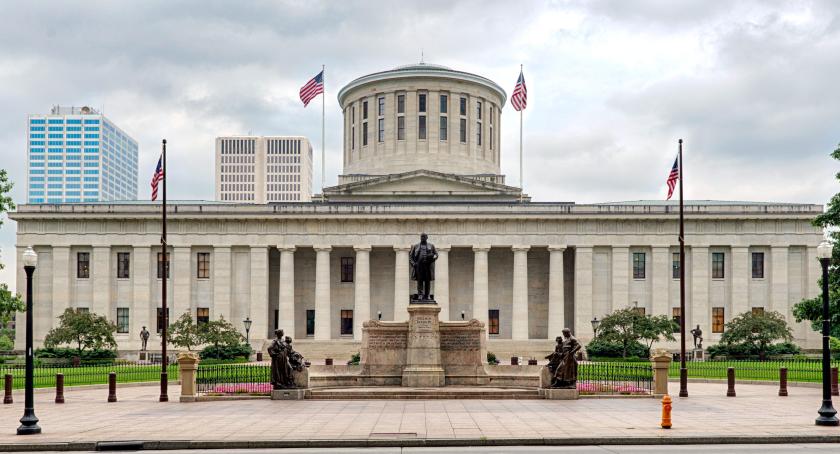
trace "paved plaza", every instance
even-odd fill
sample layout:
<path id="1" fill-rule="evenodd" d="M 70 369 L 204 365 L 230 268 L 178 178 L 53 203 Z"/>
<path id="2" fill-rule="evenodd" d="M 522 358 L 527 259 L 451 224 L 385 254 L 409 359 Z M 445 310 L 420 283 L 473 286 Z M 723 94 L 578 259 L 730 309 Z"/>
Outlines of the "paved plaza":
<path id="1" fill-rule="evenodd" d="M 684 399 L 675 398 L 672 430 L 660 430 L 660 402 L 655 399 L 641 398 L 629 399 L 607 398 L 572 401 L 522 400 L 407 400 L 283 401 L 257 400 L 191 403 L 156 403 L 158 389 L 154 386 L 125 387 L 118 390 L 119 402 L 106 403 L 107 389 L 66 390 L 66 405 L 53 404 L 51 393 L 36 393 L 36 409 L 44 434 L 24 438 L 14 434 L 22 411 L 23 395 L 16 392 L 14 405 L 2 405 L 0 449 L 14 448 L 9 444 L 52 443 L 86 443 L 123 440 L 212 442 L 214 447 L 262 447 L 349 446 L 419 446 L 423 444 L 483 444 L 487 443 L 536 444 L 587 444 L 687 442 L 701 443 L 727 441 L 760 442 L 840 441 L 840 427 L 816 427 L 813 423 L 820 400 L 820 390 L 812 388 L 791 387 L 789 398 L 776 397 L 776 387 L 763 385 L 739 385 L 737 398 L 726 398 L 724 384 L 690 384 L 691 397 Z M 177 387 L 173 386 L 171 394 L 177 401 Z"/>

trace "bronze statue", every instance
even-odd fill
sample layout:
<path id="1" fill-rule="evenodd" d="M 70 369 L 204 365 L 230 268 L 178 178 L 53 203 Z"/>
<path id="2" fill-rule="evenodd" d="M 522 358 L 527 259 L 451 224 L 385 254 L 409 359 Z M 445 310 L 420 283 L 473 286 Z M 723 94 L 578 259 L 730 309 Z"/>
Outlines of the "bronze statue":
<path id="1" fill-rule="evenodd" d="M 271 382 L 273 389 L 286 389 L 295 387 L 294 380 L 292 373 L 293 369 L 289 360 L 290 346 L 284 340 L 284 332 L 281 328 L 275 331 L 276 338 L 272 342 L 267 351 L 271 357 Z"/>
<path id="2" fill-rule="evenodd" d="M 690 332 L 693 336 L 694 348 L 697 349 L 702 349 L 702 343 L 703 339 L 702 334 L 702 330 L 700 329 L 700 325 L 698 324 L 694 330 L 693 328 Z"/>
<path id="3" fill-rule="evenodd" d="M 545 358 L 549 360 L 548 368 L 552 375 L 551 387 L 556 388 L 561 388 L 574 389 L 576 386 L 578 363 L 576 357 L 578 352 L 582 347 L 580 343 L 571 334 L 570 329 L 566 328 L 562 331 L 563 337 L 556 337 L 557 344 L 553 353 Z"/>
<path id="4" fill-rule="evenodd" d="M 143 326 L 141 331 L 140 334 L 142 347 L 141 345 L 141 351 L 146 351 L 147 349 L 147 343 L 150 336 L 150 332 L 146 329 L 146 326 Z"/>
<path id="5" fill-rule="evenodd" d="M 420 243 L 413 245 L 409 254 L 409 261 L 411 272 L 411 279 L 417 280 L 417 294 L 412 297 L 412 300 L 430 300 L 431 282 L 435 279 L 434 272 L 434 264 L 438 257 L 435 246 L 427 241 L 429 235 L 422 233 L 420 237 Z"/>
<path id="6" fill-rule="evenodd" d="M 289 336 L 285 336 L 285 341 L 288 351 L 288 357 L 290 365 L 292 369 L 299 372 L 302 371 L 305 366 L 304 360 L 303 356 L 292 348 L 292 338 Z"/>

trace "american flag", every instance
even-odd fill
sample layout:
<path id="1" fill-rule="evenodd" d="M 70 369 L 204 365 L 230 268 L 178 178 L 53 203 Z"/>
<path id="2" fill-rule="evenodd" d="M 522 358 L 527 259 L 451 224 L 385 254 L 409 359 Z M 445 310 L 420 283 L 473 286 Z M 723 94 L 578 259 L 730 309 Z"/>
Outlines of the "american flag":
<path id="1" fill-rule="evenodd" d="M 675 160 L 671 170 L 666 181 L 668 189 L 668 194 L 666 200 L 669 200 L 672 196 L 680 173 L 679 162 L 679 156 Z"/>
<path id="2" fill-rule="evenodd" d="M 521 71 L 517 82 L 511 97 L 511 103 L 516 111 L 520 111 L 525 109 L 527 104 L 527 90 L 524 78 L 523 72 Z"/>
<path id="3" fill-rule="evenodd" d="M 155 172 L 151 181 L 152 194 L 151 195 L 151 200 L 154 201 L 157 199 L 158 193 L 158 186 L 160 181 L 164 178 L 164 174 L 162 164 L 162 155 L 159 159 Z"/>
<path id="4" fill-rule="evenodd" d="M 304 85 L 300 90 L 300 98 L 304 105 L 305 108 L 311 100 L 324 91 L 323 74 L 323 70 Z"/>

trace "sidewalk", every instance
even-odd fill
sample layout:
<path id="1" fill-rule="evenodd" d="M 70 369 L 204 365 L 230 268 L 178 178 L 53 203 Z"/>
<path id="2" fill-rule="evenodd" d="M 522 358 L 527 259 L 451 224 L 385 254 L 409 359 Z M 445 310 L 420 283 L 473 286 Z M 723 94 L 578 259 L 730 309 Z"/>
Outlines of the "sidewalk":
<path id="1" fill-rule="evenodd" d="M 0 408 L 0 450 L 31 449 L 33 443 L 74 443 L 48 447 L 52 449 L 94 449 L 96 441 L 147 440 L 146 448 L 182 448 L 213 447 L 220 448 L 338 446 L 433 446 L 539 444 L 610 444 L 840 442 L 840 427 L 815 427 L 814 422 L 821 399 L 820 389 L 789 388 L 790 397 L 780 398 L 775 387 L 756 385 L 737 385 L 738 398 L 726 398 L 726 385 L 690 383 L 688 399 L 673 398 L 673 430 L 659 429 L 661 405 L 657 399 L 583 399 L 576 401 L 521 400 L 349 401 L 310 400 L 302 401 L 253 400 L 178 404 L 178 386 L 170 386 L 170 398 L 175 402 L 157 403 L 157 386 L 118 388 L 118 403 L 106 403 L 107 389 L 65 390 L 66 405 L 55 405 L 50 394 L 36 394 L 36 411 L 44 434 L 24 437 L 14 435 L 23 407 L 23 393 L 15 392 L 15 403 Z"/>

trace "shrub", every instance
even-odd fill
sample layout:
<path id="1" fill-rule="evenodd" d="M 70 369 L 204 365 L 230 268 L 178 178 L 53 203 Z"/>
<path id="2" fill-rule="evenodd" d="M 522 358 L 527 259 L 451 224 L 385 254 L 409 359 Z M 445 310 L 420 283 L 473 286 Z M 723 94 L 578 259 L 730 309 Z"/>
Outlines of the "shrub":
<path id="1" fill-rule="evenodd" d="M 14 340 L 9 337 L 5 335 L 0 335 L 0 351 L 10 351 L 14 350 Z"/>
<path id="2" fill-rule="evenodd" d="M 201 350 L 199 358 L 203 359 L 232 360 L 238 358 L 248 358 L 252 351 L 250 345 L 244 344 L 236 344 L 234 345 L 210 345 Z"/>
<path id="3" fill-rule="evenodd" d="M 497 365 L 500 363 L 499 362 L 495 354 L 491 352 L 487 352 L 487 363 L 490 365 Z"/>
<path id="4" fill-rule="evenodd" d="M 82 361 L 87 361 L 112 360 L 116 358 L 116 351 L 108 349 L 93 349 L 83 350 L 80 355 L 78 350 L 74 348 L 52 347 L 43 347 L 45 348 L 36 349 L 34 353 L 35 357 L 43 359 L 48 358 L 71 359 L 78 355 Z"/>
<path id="5" fill-rule="evenodd" d="M 351 358 L 347 363 L 349 365 L 359 365 L 360 363 L 360 353 L 358 352 L 354 354 L 353 354 Z"/>
<path id="6" fill-rule="evenodd" d="M 723 355 L 733 357 L 744 357 L 761 356 L 762 352 L 760 348 L 753 344 L 744 343 L 734 344 L 722 343 L 708 346 L 707 351 L 712 358 Z M 783 342 L 781 343 L 766 345 L 764 355 L 795 355 L 800 353 L 800 348 L 796 345 L 790 342 Z"/>
<path id="7" fill-rule="evenodd" d="M 599 357 L 610 358 L 622 358 L 624 355 L 624 348 L 622 343 L 618 342 L 612 342 L 606 341 L 600 338 L 595 338 L 586 346 L 587 356 L 591 359 Z M 645 358 L 649 356 L 649 351 L 647 347 L 640 342 L 636 341 L 628 344 L 627 349 L 627 357 L 638 357 Z"/>

